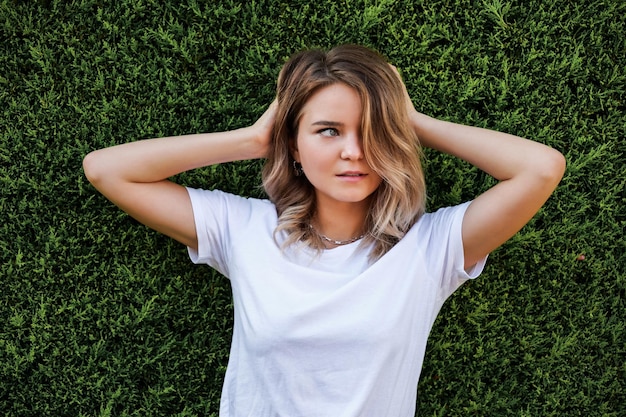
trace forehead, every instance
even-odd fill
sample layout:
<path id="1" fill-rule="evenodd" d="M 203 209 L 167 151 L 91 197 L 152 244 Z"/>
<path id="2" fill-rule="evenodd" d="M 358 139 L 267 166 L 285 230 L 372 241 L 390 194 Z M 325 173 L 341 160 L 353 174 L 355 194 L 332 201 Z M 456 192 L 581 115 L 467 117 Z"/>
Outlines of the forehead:
<path id="1" fill-rule="evenodd" d="M 361 99 L 358 92 L 353 88 L 341 83 L 337 83 L 323 87 L 318 90 L 310 97 L 301 110 L 301 122 L 308 123 L 313 123 L 320 120 L 336 121 L 340 121 L 344 123 L 353 122 L 360 122 L 362 110 L 362 106 Z"/>

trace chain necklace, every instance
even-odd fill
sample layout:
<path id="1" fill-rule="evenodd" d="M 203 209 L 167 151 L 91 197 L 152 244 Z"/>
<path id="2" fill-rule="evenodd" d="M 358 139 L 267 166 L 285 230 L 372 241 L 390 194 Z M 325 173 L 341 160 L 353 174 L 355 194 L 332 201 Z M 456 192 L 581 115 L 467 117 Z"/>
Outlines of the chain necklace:
<path id="1" fill-rule="evenodd" d="M 362 234 L 356 237 L 351 238 L 346 240 L 338 240 L 332 239 L 323 234 L 319 233 L 312 225 L 309 225 L 311 230 L 321 238 L 321 239 L 334 245 L 341 246 L 349 244 L 361 239 L 366 235 Z"/>

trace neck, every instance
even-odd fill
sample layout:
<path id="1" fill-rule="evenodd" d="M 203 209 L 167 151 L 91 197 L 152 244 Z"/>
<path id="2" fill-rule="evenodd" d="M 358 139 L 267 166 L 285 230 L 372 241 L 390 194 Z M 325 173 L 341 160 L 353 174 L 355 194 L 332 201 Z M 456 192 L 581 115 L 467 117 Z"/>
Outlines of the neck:
<path id="1" fill-rule="evenodd" d="M 356 238 L 360 238 L 364 231 L 365 221 L 369 204 L 362 204 L 338 204 L 331 207 L 327 205 L 323 206 L 318 205 L 312 226 L 317 233 L 335 241 L 348 242 Z"/>

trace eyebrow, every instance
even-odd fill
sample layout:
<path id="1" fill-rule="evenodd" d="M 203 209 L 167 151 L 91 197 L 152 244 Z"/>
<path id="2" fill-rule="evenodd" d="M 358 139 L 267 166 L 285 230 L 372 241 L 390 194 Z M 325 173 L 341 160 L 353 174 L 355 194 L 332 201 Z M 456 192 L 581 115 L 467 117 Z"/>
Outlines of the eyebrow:
<path id="1" fill-rule="evenodd" d="M 338 126 L 340 127 L 345 125 L 344 123 L 335 121 L 320 120 L 320 121 L 313 122 L 311 125 L 314 126 L 329 126 L 333 127 Z"/>

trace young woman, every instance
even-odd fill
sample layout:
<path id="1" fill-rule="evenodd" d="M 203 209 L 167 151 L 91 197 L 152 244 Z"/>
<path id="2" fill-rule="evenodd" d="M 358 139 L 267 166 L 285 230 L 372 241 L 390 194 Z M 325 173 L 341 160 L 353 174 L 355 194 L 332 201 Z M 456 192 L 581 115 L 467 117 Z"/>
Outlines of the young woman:
<path id="1" fill-rule="evenodd" d="M 313 50 L 296 54 L 281 68 L 276 99 L 252 126 L 228 132 L 192 135 L 138 141 L 92 152 L 84 159 L 84 170 L 91 183 L 110 200 L 139 221 L 187 246 L 193 262 L 209 264 L 231 280 L 235 314 L 231 352 L 223 389 L 220 416 L 414 416 L 416 391 L 429 331 L 442 304 L 464 281 L 480 274 L 488 254 L 516 233 L 539 209 L 560 182 L 565 166 L 563 155 L 547 146 L 508 134 L 436 120 L 415 110 L 397 71 L 378 54 L 364 47 L 345 45 L 326 52 Z M 470 202 L 426 214 L 424 177 L 420 161 L 421 145 L 459 157 L 498 179 L 499 183 Z M 221 192 L 186 188 L 167 179 L 175 174 L 203 166 L 253 158 L 267 158 L 262 177 L 269 200 L 249 199 Z"/>

